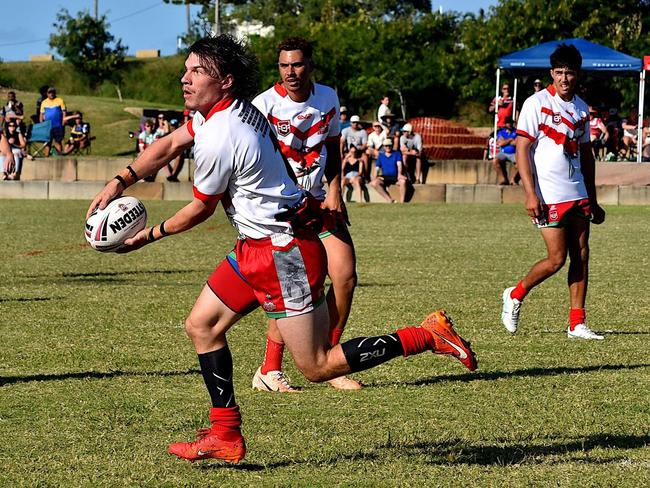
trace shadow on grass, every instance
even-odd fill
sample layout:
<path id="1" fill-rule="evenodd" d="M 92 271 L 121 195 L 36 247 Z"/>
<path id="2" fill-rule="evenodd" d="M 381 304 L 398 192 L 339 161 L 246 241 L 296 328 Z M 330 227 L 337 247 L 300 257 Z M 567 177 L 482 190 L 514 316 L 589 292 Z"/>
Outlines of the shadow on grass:
<path id="1" fill-rule="evenodd" d="M 425 456 L 429 464 L 461 464 L 485 466 L 503 466 L 521 464 L 549 464 L 548 456 L 563 456 L 563 459 L 550 461 L 554 464 L 568 462 L 574 462 L 594 464 L 605 464 L 618 461 L 623 457 L 604 456 L 595 458 L 589 457 L 589 451 L 599 448 L 608 449 L 637 449 L 647 447 L 650 443 L 650 435 L 624 435 L 603 433 L 579 438 L 568 439 L 564 442 L 555 442 L 547 444 L 534 444 L 517 441 L 508 445 L 498 446 L 469 444 L 459 439 L 455 439 L 439 442 L 392 443 L 378 447 L 381 449 L 397 451 L 400 455 Z M 580 456 L 565 458 L 573 453 Z"/>
<path id="2" fill-rule="evenodd" d="M 329 459 L 316 458 L 312 459 L 305 459 L 285 460 L 263 464 L 251 463 L 245 462 L 238 464 L 229 464 L 218 462 L 207 462 L 195 465 L 196 469 L 205 470 L 224 469 L 224 468 L 242 471 L 259 471 L 270 470 L 297 465 L 301 466 L 308 465 L 320 466 L 327 465 L 335 465 L 342 461 L 373 461 L 379 458 L 379 454 L 372 452 L 355 452 L 347 454 L 341 454 Z"/>
<path id="3" fill-rule="evenodd" d="M 540 377 L 591 372 L 627 370 L 632 370 L 645 368 L 649 368 L 650 364 L 607 364 L 603 365 L 597 365 L 577 367 L 530 368 L 511 371 L 492 371 L 472 373 L 442 375 L 431 378 L 425 378 L 418 380 L 407 382 L 399 382 L 398 385 L 415 386 L 430 385 L 443 382 L 465 382 L 481 380 L 495 380 L 509 378 Z M 382 387 L 395 384 L 396 383 L 378 382 L 374 382 L 363 386 L 368 387 Z"/>
<path id="4" fill-rule="evenodd" d="M 17 297 L 15 298 L 0 298 L 0 303 L 7 302 L 37 302 L 55 300 L 62 300 L 64 297 L 32 297 L 28 298 L 22 297 Z"/>
<path id="5" fill-rule="evenodd" d="M 160 274 L 168 275 L 175 274 L 184 274 L 197 272 L 200 270 L 190 270 L 184 269 L 182 270 L 139 270 L 127 271 L 129 270 L 121 271 L 102 272 L 82 273 L 62 273 L 63 278 L 95 278 L 110 277 L 126 275 Z"/>
<path id="6" fill-rule="evenodd" d="M 33 375 L 0 377 L 0 387 L 6 385 L 18 383 L 26 383 L 34 381 L 61 381 L 71 379 L 107 379 L 119 377 L 158 377 L 181 376 L 200 374 L 199 369 L 189 369 L 184 371 L 164 371 L 154 372 L 120 371 L 98 372 L 93 371 L 81 372 L 75 372 L 52 374 L 39 374 Z"/>

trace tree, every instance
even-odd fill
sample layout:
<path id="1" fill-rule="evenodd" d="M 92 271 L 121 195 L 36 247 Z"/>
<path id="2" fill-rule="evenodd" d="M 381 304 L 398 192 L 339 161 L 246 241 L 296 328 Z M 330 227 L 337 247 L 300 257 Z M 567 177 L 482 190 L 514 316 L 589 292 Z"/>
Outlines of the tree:
<path id="1" fill-rule="evenodd" d="M 110 80 L 117 84 L 119 83 L 120 70 L 123 66 L 127 47 L 122 45 L 120 40 L 115 41 L 114 36 L 109 33 L 105 15 L 96 19 L 86 11 L 79 12 L 76 18 L 72 17 L 64 8 L 57 16 L 57 23 L 53 24 L 57 31 L 50 36 L 49 45 L 86 77 L 91 88 L 96 88 L 105 80 Z"/>

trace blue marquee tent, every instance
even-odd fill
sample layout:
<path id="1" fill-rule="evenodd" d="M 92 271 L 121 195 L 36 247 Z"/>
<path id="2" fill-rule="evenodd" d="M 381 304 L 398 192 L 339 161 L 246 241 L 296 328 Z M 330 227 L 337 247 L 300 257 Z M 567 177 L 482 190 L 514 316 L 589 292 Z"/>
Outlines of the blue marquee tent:
<path id="1" fill-rule="evenodd" d="M 640 163 L 642 138 L 645 73 L 641 59 L 633 57 L 604 46 L 579 38 L 572 38 L 543 43 L 526 49 L 509 54 L 499 58 L 498 63 L 495 96 L 499 97 L 500 70 L 507 70 L 515 76 L 514 97 L 514 103 L 516 107 L 517 87 L 517 76 L 532 74 L 541 70 L 550 69 L 550 55 L 562 43 L 574 45 L 580 52 L 583 58 L 582 69 L 584 71 L 613 75 L 612 76 L 635 73 L 640 73 L 639 94 L 639 114 L 637 159 Z M 496 134 L 497 114 L 495 109 L 494 129 Z"/>
<path id="2" fill-rule="evenodd" d="M 642 67 L 641 59 L 633 57 L 604 46 L 579 38 L 573 38 L 544 43 L 501 57 L 498 64 L 499 68 L 507 70 L 516 74 L 528 71 L 536 71 L 550 68 L 550 56 L 560 43 L 573 44 L 580 52 L 583 58 L 582 70 L 602 72 L 615 74 L 623 72 L 640 72 Z"/>

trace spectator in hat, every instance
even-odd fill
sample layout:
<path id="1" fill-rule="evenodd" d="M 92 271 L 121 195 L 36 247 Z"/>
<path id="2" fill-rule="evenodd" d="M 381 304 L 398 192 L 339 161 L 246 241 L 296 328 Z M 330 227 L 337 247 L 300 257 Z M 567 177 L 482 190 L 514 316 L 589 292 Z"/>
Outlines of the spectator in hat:
<path id="1" fill-rule="evenodd" d="M 342 160 L 348 152 L 353 148 L 358 149 L 361 153 L 367 166 L 367 158 L 366 153 L 368 136 L 365 130 L 362 128 L 360 118 L 358 115 L 353 115 L 350 119 L 351 126 L 341 131 L 340 147 Z"/>
<path id="2" fill-rule="evenodd" d="M 534 92 L 536 93 L 542 90 L 543 88 L 543 84 L 541 80 L 539 79 L 535 79 L 533 85 Z"/>
<path id="3" fill-rule="evenodd" d="M 381 98 L 377 113 L 377 120 L 382 120 L 382 118 L 386 113 L 390 111 L 389 104 L 390 102 L 390 98 L 386 95 L 385 95 Z"/>
<path id="4" fill-rule="evenodd" d="M 513 125 L 513 121 L 511 117 L 505 118 L 505 126 L 497 132 L 496 145 L 498 150 L 492 162 L 499 179 L 499 185 L 517 184 L 518 180 L 518 170 L 516 166 L 516 142 L 517 134 Z M 512 163 L 513 167 L 510 178 L 508 178 L 508 171 L 506 167 L 507 162 Z"/>
<path id="5" fill-rule="evenodd" d="M 402 127 L 399 146 L 402 154 L 406 173 L 414 182 L 419 184 L 423 183 L 422 168 L 422 140 L 420 135 L 414 132 L 411 124 L 407 123 Z"/>
<path id="6" fill-rule="evenodd" d="M 396 121 L 396 116 L 389 109 L 380 119 L 382 124 L 386 130 L 388 138 L 394 141 L 393 149 L 396 150 L 399 148 L 399 139 L 400 133 L 399 126 Z"/>
<path id="7" fill-rule="evenodd" d="M 340 113 L 340 129 L 342 130 L 350 126 L 352 124 L 351 123 L 348 119 L 347 107 L 345 106 L 341 106 L 339 111 Z"/>
<path id="8" fill-rule="evenodd" d="M 42 101 L 40 108 L 40 122 L 50 121 L 51 125 L 50 140 L 45 147 L 44 152 L 45 157 L 49 156 L 52 144 L 60 155 L 63 151 L 62 142 L 64 135 L 64 128 L 63 121 L 67 114 L 65 104 L 62 98 L 58 97 L 54 87 L 49 87 L 47 91 L 47 98 Z"/>
<path id="9" fill-rule="evenodd" d="M 388 132 L 382 125 L 380 121 L 374 121 L 372 127 L 372 132 L 368 133 L 368 138 L 366 154 L 368 155 L 369 162 L 377 159 L 379 152 L 383 151 L 383 141 L 386 139 Z"/>
<path id="10" fill-rule="evenodd" d="M 382 198 L 391 203 L 395 202 L 386 189 L 395 183 L 399 186 L 400 198 L 400 202 L 404 203 L 406 200 L 407 187 L 408 181 L 403 171 L 402 155 L 400 151 L 394 151 L 393 148 L 394 141 L 388 138 L 383 141 L 384 151 L 379 153 L 379 156 L 372 174 L 372 179 L 370 184 Z"/>

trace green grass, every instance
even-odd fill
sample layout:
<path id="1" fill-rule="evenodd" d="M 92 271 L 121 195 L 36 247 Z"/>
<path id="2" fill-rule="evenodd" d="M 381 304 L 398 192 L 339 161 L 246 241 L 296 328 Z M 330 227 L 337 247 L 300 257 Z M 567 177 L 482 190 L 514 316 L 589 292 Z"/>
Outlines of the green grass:
<path id="1" fill-rule="evenodd" d="M 588 316 L 594 330 L 609 331 L 604 342 L 569 341 L 566 337 L 567 297 L 565 269 L 531 293 L 524 306 L 520 333 L 510 337 L 499 323 L 501 290 L 521 277 L 543 253 L 542 241 L 518 205 L 356 205 L 350 211 L 358 257 L 359 286 L 345 337 L 375 334 L 418 322 L 435 307 L 445 307 L 456 320 L 460 333 L 471 340 L 479 358 L 479 370 L 471 375 L 456 360 L 425 354 L 392 362 L 354 376 L 367 386 L 356 393 L 339 393 L 324 385 L 308 385 L 285 357 L 286 368 L 296 383 L 308 387 L 304 394 L 281 396 L 252 392 L 249 382 L 263 355 L 265 320 L 259 310 L 242 320 L 228 334 L 234 358 L 237 397 L 242 409 L 249 452 L 242 465 L 234 467 L 208 462 L 189 464 L 165 454 L 169 442 L 192 439 L 194 428 L 206 425 L 209 403 L 189 340 L 184 335 L 182 323 L 210 272 L 234 242 L 235 234 L 221 214 L 191 232 L 163 240 L 131 255 L 103 255 L 86 247 L 81 231 L 86 202 L 2 201 L 0 217 L 0 333 L 3 341 L 0 350 L 0 486 L 496 486 L 642 486 L 650 484 L 650 359 L 650 298 L 647 292 L 649 207 L 611 207 L 605 225 L 593 228 Z M 183 204 L 147 201 L 151 222 L 158 222 Z"/>
<path id="2" fill-rule="evenodd" d="M 138 129 L 140 118 L 123 110 L 128 107 L 171 109 L 182 110 L 182 100 L 171 100 L 178 104 L 155 104 L 141 100 L 124 99 L 121 103 L 117 98 L 110 98 L 76 95 L 69 95 L 59 92 L 65 103 L 69 114 L 76 110 L 82 111 L 85 121 L 91 124 L 91 133 L 96 138 L 92 143 L 91 156 L 106 156 L 110 157 L 134 155 L 135 142 L 128 137 L 128 132 Z M 29 116 L 35 112 L 36 102 L 39 94 L 35 92 L 25 92 L 16 90 L 18 100 L 24 103 L 27 124 Z M 6 90 L 0 90 L 0 100 L 6 100 Z M 69 128 L 66 132 L 66 138 L 69 133 Z"/>

